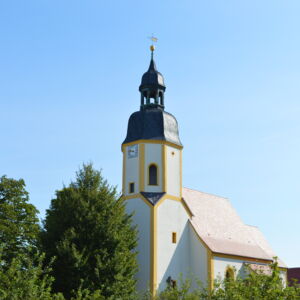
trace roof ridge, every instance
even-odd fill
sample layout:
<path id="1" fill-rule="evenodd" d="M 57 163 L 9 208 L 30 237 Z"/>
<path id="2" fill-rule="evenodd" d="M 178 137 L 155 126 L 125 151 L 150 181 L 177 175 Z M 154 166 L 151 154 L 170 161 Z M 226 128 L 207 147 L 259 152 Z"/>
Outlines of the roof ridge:
<path id="1" fill-rule="evenodd" d="M 221 196 L 216 194 L 205 192 L 198 190 L 185 187 L 182 188 L 187 189 L 189 190 L 198 192 L 209 195 L 224 199 L 229 200 L 229 198 L 227 197 Z"/>
<path id="2" fill-rule="evenodd" d="M 245 224 L 245 223 L 243 224 L 250 227 L 254 227 L 259 229 L 259 227 L 255 225 Z"/>

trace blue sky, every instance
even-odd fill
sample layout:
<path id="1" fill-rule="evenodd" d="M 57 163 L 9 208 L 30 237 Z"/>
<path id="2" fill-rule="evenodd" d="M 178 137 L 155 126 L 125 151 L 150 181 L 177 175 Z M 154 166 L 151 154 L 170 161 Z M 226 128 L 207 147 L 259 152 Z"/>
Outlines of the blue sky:
<path id="1" fill-rule="evenodd" d="M 0 175 L 25 179 L 32 203 L 36 205 L 43 217 L 56 190 L 69 183 L 83 162 L 92 162 L 112 184 L 121 188 L 121 144 L 125 137 L 128 118 L 132 112 L 139 109 L 139 95 L 138 88 L 142 74 L 147 69 L 150 57 L 148 36 L 153 33 L 159 38 L 155 58 L 158 68 L 164 75 L 167 88 L 165 96 L 166 110 L 175 115 L 179 123 L 180 136 L 184 145 L 183 162 L 183 186 L 228 197 L 246 224 L 259 226 L 278 255 L 291 267 L 300 266 L 299 212 L 300 208 L 300 118 L 300 34 L 300 1 L 198 1 L 112 1 L 37 0 L 17 1 L 12 0 L 0 2 Z"/>

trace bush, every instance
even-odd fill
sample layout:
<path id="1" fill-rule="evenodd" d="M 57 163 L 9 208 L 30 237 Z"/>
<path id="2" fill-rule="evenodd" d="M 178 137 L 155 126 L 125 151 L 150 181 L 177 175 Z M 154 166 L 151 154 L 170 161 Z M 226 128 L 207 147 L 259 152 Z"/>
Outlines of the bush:
<path id="1" fill-rule="evenodd" d="M 271 271 L 271 275 L 267 275 L 262 272 L 256 272 L 252 270 L 247 265 L 247 276 L 244 278 L 238 278 L 235 280 L 226 279 L 222 281 L 220 280 L 215 280 L 213 290 L 211 291 L 204 287 L 200 283 L 198 289 L 191 291 L 191 285 L 189 280 L 182 281 L 176 288 L 168 287 L 162 292 L 157 294 L 155 298 L 157 300 L 194 300 L 198 299 L 205 300 L 293 300 L 300 299 L 300 286 L 296 284 L 291 287 L 285 285 L 282 281 L 277 262 L 270 265 Z"/>

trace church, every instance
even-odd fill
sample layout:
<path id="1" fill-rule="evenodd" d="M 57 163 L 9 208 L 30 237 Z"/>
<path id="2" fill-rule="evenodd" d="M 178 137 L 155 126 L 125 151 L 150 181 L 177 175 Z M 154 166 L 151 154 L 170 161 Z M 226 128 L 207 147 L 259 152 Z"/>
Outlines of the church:
<path id="1" fill-rule="evenodd" d="M 134 213 L 133 220 L 138 229 L 138 263 L 137 284 L 138 290 L 142 292 L 149 289 L 153 294 L 157 291 L 162 291 L 169 284 L 176 285 L 181 274 L 182 278 L 194 279 L 192 288 L 196 287 L 196 279 L 201 281 L 212 289 L 215 279 L 234 278 L 245 275 L 245 264 L 249 265 L 254 270 L 268 271 L 268 266 L 276 255 L 271 248 L 263 235 L 257 227 L 244 224 L 228 199 L 219 196 L 183 187 L 182 182 L 182 156 L 183 146 L 180 140 L 177 120 L 173 115 L 165 111 L 165 89 L 164 78 L 157 69 L 153 58 L 154 46 L 151 46 L 151 58 L 149 67 L 147 72 L 143 74 L 139 88 L 140 96 L 140 109 L 132 114 L 129 119 L 126 138 L 122 144 L 123 162 L 123 175 L 122 190 L 123 196 L 126 201 L 126 208 L 129 213 Z M 278 258 L 282 279 L 286 280 L 286 265 Z"/>

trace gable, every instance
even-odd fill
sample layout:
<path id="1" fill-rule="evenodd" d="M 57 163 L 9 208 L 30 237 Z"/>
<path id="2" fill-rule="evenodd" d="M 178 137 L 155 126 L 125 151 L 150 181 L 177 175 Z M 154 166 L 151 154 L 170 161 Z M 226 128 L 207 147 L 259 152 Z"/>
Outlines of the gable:
<path id="1" fill-rule="evenodd" d="M 209 248 L 209 249 L 215 253 L 219 253 L 246 257 L 250 257 L 259 259 L 272 261 L 275 255 L 271 248 L 258 228 L 245 225 L 235 210 L 230 203 L 228 199 L 214 195 L 205 193 L 187 188 L 183 188 L 182 192 L 184 200 L 193 214 L 190 221 L 198 235 Z M 279 261 L 280 266 L 285 266 L 283 262 Z"/>

